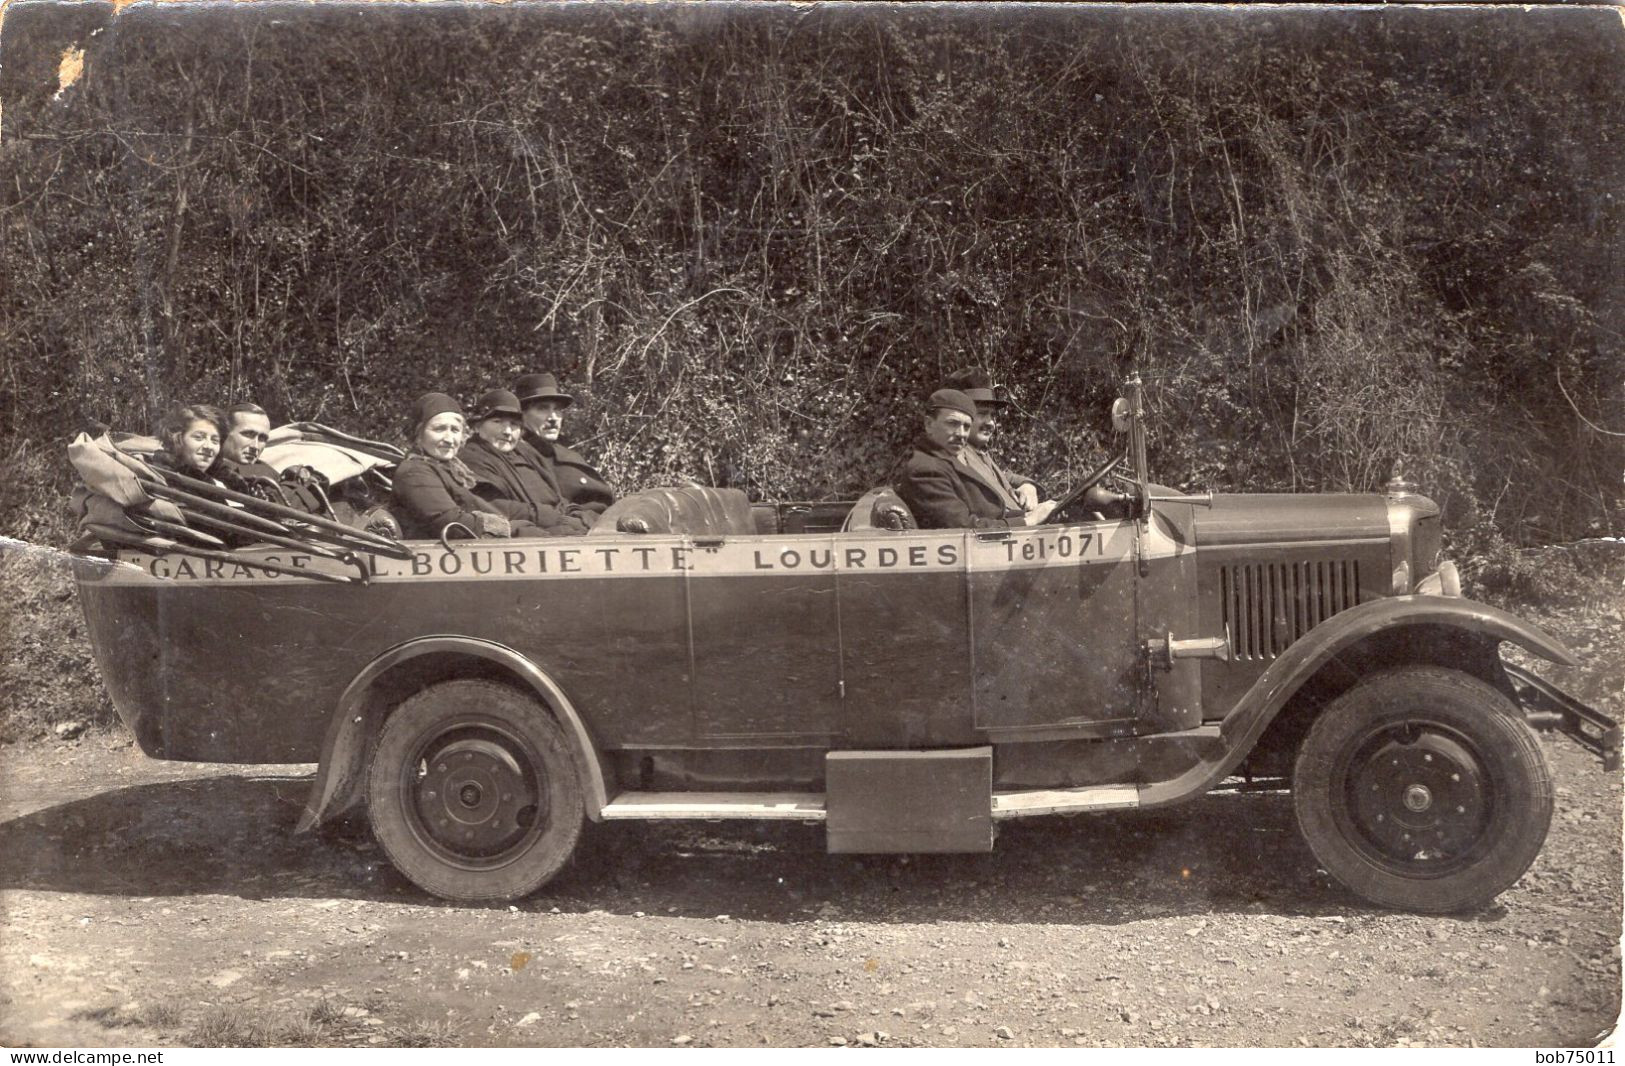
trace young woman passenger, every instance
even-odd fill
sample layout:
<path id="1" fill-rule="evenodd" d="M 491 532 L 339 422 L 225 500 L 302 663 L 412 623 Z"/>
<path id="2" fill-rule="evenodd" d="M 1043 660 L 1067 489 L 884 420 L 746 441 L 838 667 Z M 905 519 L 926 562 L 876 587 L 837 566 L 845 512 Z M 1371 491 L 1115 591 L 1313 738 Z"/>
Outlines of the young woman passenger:
<path id="1" fill-rule="evenodd" d="M 175 405 L 166 414 L 160 424 L 158 435 L 164 449 L 152 455 L 148 462 L 193 478 L 209 481 L 217 485 L 224 485 L 221 475 L 221 445 L 226 433 L 226 417 L 218 408 L 204 404 Z"/>
<path id="2" fill-rule="evenodd" d="M 452 524 L 459 524 L 477 537 L 531 536 L 541 532 L 534 524 L 521 519 L 510 519 L 473 492 L 478 480 L 458 455 L 468 434 L 462 408 L 445 393 L 426 393 L 413 406 L 410 452 L 393 474 L 394 511 L 407 538 L 439 537 Z"/>

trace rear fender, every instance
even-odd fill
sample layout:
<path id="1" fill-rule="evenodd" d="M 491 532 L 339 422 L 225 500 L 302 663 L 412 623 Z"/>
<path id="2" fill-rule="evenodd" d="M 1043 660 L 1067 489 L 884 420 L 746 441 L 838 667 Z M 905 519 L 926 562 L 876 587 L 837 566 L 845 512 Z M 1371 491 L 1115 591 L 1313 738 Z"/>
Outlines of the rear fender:
<path id="1" fill-rule="evenodd" d="M 391 677 L 400 677 L 404 665 L 428 655 L 451 655 L 476 658 L 525 683 L 557 719 L 571 742 L 585 790 L 584 805 L 590 818 L 597 820 L 607 800 L 604 768 L 580 715 L 556 683 L 524 655 L 497 642 L 461 636 L 430 636 L 409 641 L 385 651 L 364 668 L 347 686 L 330 721 L 323 746 L 318 772 L 295 831 L 304 833 L 354 807 L 360 801 L 371 752 L 382 723 L 399 700 L 391 697 Z"/>
<path id="2" fill-rule="evenodd" d="M 1564 665 L 1576 665 L 1574 657 L 1558 640 L 1537 627 L 1505 611 L 1474 601 L 1444 596 L 1410 595 L 1371 601 L 1335 615 L 1289 646 L 1230 710 L 1220 725 L 1220 741 L 1210 755 L 1174 778 L 1145 785 L 1141 791 L 1141 807 L 1164 805 L 1203 793 L 1234 771 L 1294 694 L 1333 658 L 1380 633 L 1413 626 L 1442 628 L 1477 638 L 1490 648 L 1502 641 L 1514 643 L 1542 658 Z M 1449 661 L 1436 664 L 1447 667 L 1461 665 Z"/>

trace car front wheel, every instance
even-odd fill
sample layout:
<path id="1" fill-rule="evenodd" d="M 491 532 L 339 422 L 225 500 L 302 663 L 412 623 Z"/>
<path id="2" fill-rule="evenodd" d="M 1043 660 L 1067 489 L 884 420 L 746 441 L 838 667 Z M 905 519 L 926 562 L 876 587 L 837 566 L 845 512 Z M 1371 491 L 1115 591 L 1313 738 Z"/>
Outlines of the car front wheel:
<path id="1" fill-rule="evenodd" d="M 485 680 L 456 680 L 437 684 L 405 700 L 387 719 L 378 740 L 368 778 L 369 815 L 375 837 L 392 863 L 413 883 L 436 896 L 459 901 L 508 900 L 529 895 L 553 877 L 570 858 L 583 827 L 583 801 L 575 761 L 563 730 L 539 702 L 508 686 Z"/>
<path id="2" fill-rule="evenodd" d="M 1298 823 L 1315 857 L 1330 874 L 1358 895 L 1381 905 L 1422 912 L 1447 913 L 1484 905 L 1517 880 L 1530 866 L 1545 841 L 1553 809 L 1553 787 L 1544 754 L 1512 702 L 1489 684 L 1456 670 L 1421 666 L 1396 669 L 1361 682 L 1325 707 L 1300 746 L 1292 784 Z"/>

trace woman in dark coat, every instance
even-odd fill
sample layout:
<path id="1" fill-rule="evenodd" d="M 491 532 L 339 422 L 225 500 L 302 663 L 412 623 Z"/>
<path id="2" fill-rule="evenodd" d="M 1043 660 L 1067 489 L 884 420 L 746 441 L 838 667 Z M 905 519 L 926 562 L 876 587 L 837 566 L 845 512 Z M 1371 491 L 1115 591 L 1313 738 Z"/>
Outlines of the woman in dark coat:
<path id="1" fill-rule="evenodd" d="M 467 430 L 461 407 L 449 396 L 442 393 L 427 393 L 415 403 L 412 442 L 407 456 L 396 468 L 393 477 L 394 510 L 401 523 L 404 536 L 411 538 L 437 537 L 456 522 L 476 536 L 500 537 L 536 535 L 540 531 L 528 521 L 513 521 L 473 492 L 478 479 L 458 457 Z"/>
<path id="2" fill-rule="evenodd" d="M 556 486 L 546 476 L 534 452 L 521 444 L 522 424 L 519 402 L 512 393 L 498 388 L 482 395 L 475 413 L 474 434 L 460 456 L 478 480 L 473 492 L 512 519 L 533 523 L 547 535 L 560 536 L 580 535 L 589 531 L 596 514 L 576 507 L 562 500 Z"/>

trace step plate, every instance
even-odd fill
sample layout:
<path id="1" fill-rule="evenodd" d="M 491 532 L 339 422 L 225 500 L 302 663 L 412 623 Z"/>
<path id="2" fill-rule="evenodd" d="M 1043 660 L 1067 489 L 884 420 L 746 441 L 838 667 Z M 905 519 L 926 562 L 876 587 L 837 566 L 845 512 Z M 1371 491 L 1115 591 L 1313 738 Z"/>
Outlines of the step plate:
<path id="1" fill-rule="evenodd" d="M 989 852 L 993 847 L 995 831 L 990 815 L 992 786 L 993 748 L 985 746 L 967 749 L 830 752 L 825 760 L 827 848 L 833 854 L 901 854 Z"/>

